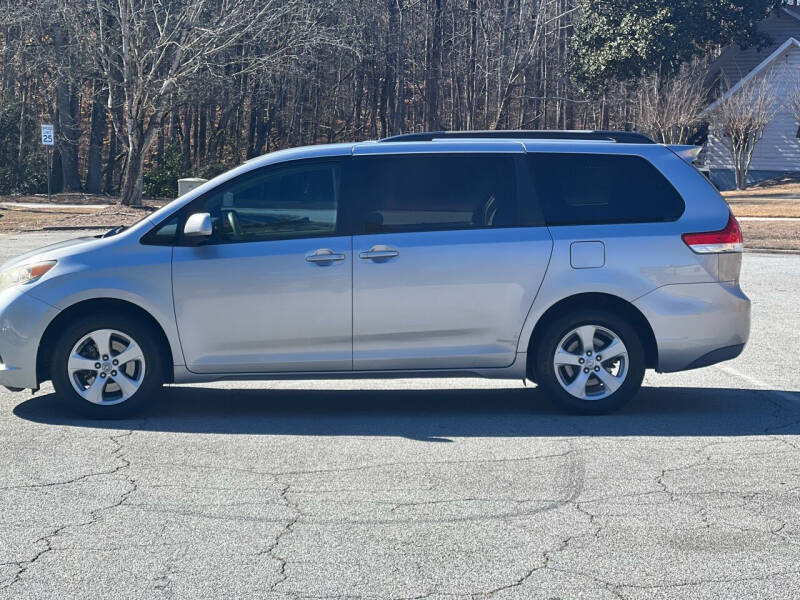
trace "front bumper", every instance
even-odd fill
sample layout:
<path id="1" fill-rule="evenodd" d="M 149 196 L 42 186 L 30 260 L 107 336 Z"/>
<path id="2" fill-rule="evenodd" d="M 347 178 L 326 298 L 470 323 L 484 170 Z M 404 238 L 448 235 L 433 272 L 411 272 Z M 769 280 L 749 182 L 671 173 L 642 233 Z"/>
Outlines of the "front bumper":
<path id="1" fill-rule="evenodd" d="M 671 372 L 701 367 L 733 358 L 740 353 L 748 339 L 750 328 L 750 302 L 737 283 L 704 283 L 665 285 L 637 299 L 634 303 L 646 317 L 652 327 L 658 349 L 658 359 L 657 372 Z"/>
<path id="2" fill-rule="evenodd" d="M 59 310 L 24 293 L 24 288 L 12 288 L 0 294 L 0 385 L 10 388 L 38 388 L 37 371 L 37 354 L 40 340 L 47 326 Z"/>

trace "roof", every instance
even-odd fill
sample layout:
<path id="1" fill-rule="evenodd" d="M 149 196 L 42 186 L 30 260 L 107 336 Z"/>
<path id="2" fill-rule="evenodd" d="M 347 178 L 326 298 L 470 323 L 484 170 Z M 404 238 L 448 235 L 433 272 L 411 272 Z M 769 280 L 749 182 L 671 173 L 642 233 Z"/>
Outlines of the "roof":
<path id="1" fill-rule="evenodd" d="M 783 11 L 799 20 L 800 20 L 800 6 L 787 5 L 782 7 Z"/>
<path id="2" fill-rule="evenodd" d="M 716 78 L 720 77 L 726 85 L 731 86 L 756 67 L 768 56 L 789 38 L 800 39 L 800 7 L 792 6 L 785 6 L 771 12 L 758 25 L 758 31 L 770 38 L 765 44 L 756 44 L 744 47 L 734 43 L 727 45 L 720 54 L 709 65 L 703 84 L 708 87 L 714 84 Z"/>
<path id="3" fill-rule="evenodd" d="M 705 114 L 711 111 L 723 101 L 735 93 L 765 70 L 788 50 L 794 47 L 800 48 L 800 41 L 791 36 L 757 66 L 742 78 L 719 98 L 705 109 L 701 114 Z"/>

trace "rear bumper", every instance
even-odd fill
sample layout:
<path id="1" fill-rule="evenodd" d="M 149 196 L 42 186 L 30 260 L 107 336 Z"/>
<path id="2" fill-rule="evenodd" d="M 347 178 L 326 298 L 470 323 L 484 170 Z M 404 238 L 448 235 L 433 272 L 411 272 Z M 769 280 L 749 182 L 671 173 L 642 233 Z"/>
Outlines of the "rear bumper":
<path id="1" fill-rule="evenodd" d="M 10 388 L 38 388 L 37 371 L 37 354 L 40 339 L 47 325 L 58 312 L 58 309 L 17 290 L 8 290 L 0 296 L 0 385 Z"/>
<path id="2" fill-rule="evenodd" d="M 658 348 L 658 359 L 657 372 L 671 372 L 702 367 L 733 358 L 739 355 L 748 339 L 750 328 L 750 302 L 737 283 L 713 283 L 681 284 L 663 286 L 643 296 L 634 302 L 648 320 L 653 330 Z"/>

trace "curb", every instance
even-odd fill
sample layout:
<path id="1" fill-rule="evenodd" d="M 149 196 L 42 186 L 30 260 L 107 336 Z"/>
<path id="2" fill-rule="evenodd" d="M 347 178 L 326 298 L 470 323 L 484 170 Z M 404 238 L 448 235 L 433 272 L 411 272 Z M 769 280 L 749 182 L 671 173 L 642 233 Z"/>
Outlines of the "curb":
<path id="1" fill-rule="evenodd" d="M 744 252 L 748 254 L 756 254 L 760 253 L 767 254 L 778 254 L 795 255 L 800 254 L 800 250 L 785 249 L 775 248 L 745 248 Z"/>

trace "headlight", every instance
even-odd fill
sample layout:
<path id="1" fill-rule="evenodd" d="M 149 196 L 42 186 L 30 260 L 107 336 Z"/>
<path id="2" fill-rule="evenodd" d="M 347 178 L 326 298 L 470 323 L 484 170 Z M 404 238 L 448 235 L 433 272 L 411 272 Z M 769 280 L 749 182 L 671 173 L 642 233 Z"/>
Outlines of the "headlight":
<path id="1" fill-rule="evenodd" d="M 15 285 L 27 283 L 37 279 L 46 273 L 55 266 L 57 261 L 53 260 L 13 267 L 4 271 L 0 272 L 0 292 Z"/>

